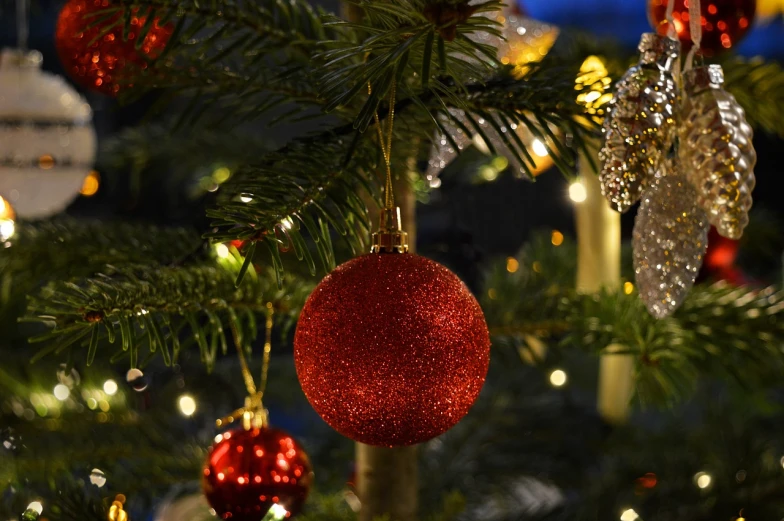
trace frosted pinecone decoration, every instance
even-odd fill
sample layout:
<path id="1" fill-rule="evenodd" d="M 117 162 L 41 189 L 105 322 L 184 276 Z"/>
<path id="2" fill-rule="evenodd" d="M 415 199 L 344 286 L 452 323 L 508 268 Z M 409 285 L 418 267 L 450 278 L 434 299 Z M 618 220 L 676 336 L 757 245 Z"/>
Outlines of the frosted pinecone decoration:
<path id="1" fill-rule="evenodd" d="M 636 216 L 633 234 L 633 257 L 636 280 L 640 296 L 651 315 L 659 319 L 669 316 L 683 301 L 692 287 L 700 269 L 707 246 L 707 236 L 710 225 L 705 212 L 698 207 L 695 190 L 675 162 L 665 161 L 643 197 Z"/>
<path id="2" fill-rule="evenodd" d="M 616 211 L 625 212 L 639 200 L 647 184 L 652 181 L 659 167 L 672 145 L 676 132 L 676 119 L 679 100 L 679 90 L 674 76 L 680 52 L 680 41 L 652 33 L 647 33 L 642 36 L 639 46 L 640 62 L 628 70 L 619 82 L 604 125 L 604 144 L 599 155 L 602 165 L 600 177 L 602 192 Z"/>
<path id="3" fill-rule="evenodd" d="M 683 122 L 680 131 L 680 159 L 687 177 L 696 190 L 698 204 L 706 213 L 710 222 L 722 236 L 732 239 L 740 238 L 748 221 L 748 212 L 752 204 L 752 191 L 755 185 L 754 166 L 756 162 L 756 155 L 752 142 L 753 132 L 745 117 L 745 112 L 733 96 L 722 88 L 724 79 L 721 65 L 694 68 L 684 73 L 684 89 Z"/>

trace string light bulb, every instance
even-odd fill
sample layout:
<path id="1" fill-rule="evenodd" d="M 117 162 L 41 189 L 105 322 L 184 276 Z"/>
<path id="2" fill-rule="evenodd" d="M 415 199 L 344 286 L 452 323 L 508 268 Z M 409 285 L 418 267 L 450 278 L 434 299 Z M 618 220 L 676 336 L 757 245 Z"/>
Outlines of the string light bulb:
<path id="1" fill-rule="evenodd" d="M 114 380 L 110 379 L 104 382 L 103 389 L 107 395 L 112 396 L 116 394 L 118 390 L 118 385 Z"/>
<path id="2" fill-rule="evenodd" d="M 67 400 L 70 395 L 70 390 L 65 384 L 59 384 L 54 387 L 53 393 L 56 398 L 61 401 Z"/>
<path id="3" fill-rule="evenodd" d="M 195 399 L 191 395 L 185 394 L 180 396 L 178 400 L 178 406 L 181 412 L 184 416 L 189 417 L 195 413 L 197 408 Z"/>
<path id="4" fill-rule="evenodd" d="M 580 203 L 584 202 L 587 198 L 587 191 L 584 185 L 581 181 L 578 180 L 571 183 L 568 190 L 569 194 L 569 198 L 576 203 Z"/>
<path id="5" fill-rule="evenodd" d="M 698 472 L 694 477 L 694 481 L 698 488 L 702 489 L 706 489 L 710 487 L 712 483 L 712 476 L 705 472 Z"/>
<path id="6" fill-rule="evenodd" d="M 634 509 L 627 509 L 622 512 L 620 519 L 622 521 L 636 521 L 640 516 L 636 512 Z"/>
<path id="7" fill-rule="evenodd" d="M 219 243 L 215 245 L 215 252 L 218 257 L 224 259 L 229 257 L 230 253 L 229 249 L 226 245 L 222 243 Z"/>
<path id="8" fill-rule="evenodd" d="M 81 190 L 80 188 L 80 194 L 83 196 L 88 197 L 92 196 L 96 194 L 100 186 L 100 175 L 97 171 L 93 170 L 85 177 Z"/>
<path id="9" fill-rule="evenodd" d="M 566 372 L 560 369 L 556 369 L 550 373 L 549 380 L 551 384 L 555 387 L 561 387 L 565 385 L 568 379 Z"/>
<path id="10" fill-rule="evenodd" d="M 531 148 L 533 153 L 540 157 L 546 157 L 549 155 L 546 146 L 540 139 L 536 138 L 532 141 Z"/>

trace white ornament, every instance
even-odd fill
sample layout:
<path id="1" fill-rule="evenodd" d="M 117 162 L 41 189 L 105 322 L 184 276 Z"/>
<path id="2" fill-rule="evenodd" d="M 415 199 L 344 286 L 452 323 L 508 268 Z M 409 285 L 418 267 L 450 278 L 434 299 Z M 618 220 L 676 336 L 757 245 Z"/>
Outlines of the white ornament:
<path id="1" fill-rule="evenodd" d="M 77 196 L 94 162 L 96 150 L 96 138 L 92 123 L 92 112 L 88 103 L 60 77 L 41 70 L 42 59 L 39 52 L 4 49 L 0 58 L 0 195 L 12 205 L 18 217 L 26 219 L 40 219 L 59 213 Z"/>

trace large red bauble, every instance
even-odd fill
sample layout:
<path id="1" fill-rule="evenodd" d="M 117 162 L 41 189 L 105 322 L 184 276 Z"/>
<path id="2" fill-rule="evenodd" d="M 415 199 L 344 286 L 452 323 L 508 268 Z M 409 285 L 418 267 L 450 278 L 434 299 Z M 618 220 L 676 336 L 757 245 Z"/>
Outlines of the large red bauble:
<path id="1" fill-rule="evenodd" d="M 422 442 L 446 432 L 466 414 L 481 390 L 488 370 L 490 341 L 485 319 L 477 301 L 463 283 L 449 270 L 436 262 L 411 254 L 386 253 L 364 255 L 342 264 L 321 282 L 307 300 L 297 326 L 294 344 L 295 365 L 302 388 L 313 407 L 326 422 L 340 433 L 356 441 L 377 446 L 403 446 Z"/>
<path id="2" fill-rule="evenodd" d="M 106 21 L 93 25 L 101 19 L 102 15 L 92 15 L 97 11 L 110 8 L 110 0 L 68 0 L 59 15 L 56 27 L 55 43 L 59 57 L 66 71 L 75 82 L 86 88 L 113 96 L 119 92 L 122 83 L 135 73 L 148 67 L 146 59 L 152 59 L 160 55 L 167 43 L 173 31 L 173 24 L 160 25 L 155 20 L 138 51 L 135 46 L 137 38 L 146 21 L 146 16 L 139 15 L 132 18 L 127 36 L 127 42 L 123 38 L 123 27 L 122 23 L 100 36 L 108 25 L 117 23 L 120 13 Z"/>
<path id="3" fill-rule="evenodd" d="M 702 30 L 701 51 L 706 56 L 712 56 L 735 46 L 751 27 L 756 11 L 756 0 L 702 0 L 700 5 Z M 685 53 L 692 45 L 690 30 L 688 0 L 676 0 L 673 15 L 675 27 Z M 660 34 L 667 35 L 668 26 L 664 21 L 669 0 L 649 0 L 649 14 L 651 22 Z"/>
<path id="4" fill-rule="evenodd" d="M 218 436 L 208 455 L 203 471 L 203 491 L 210 505 L 222 519 L 236 521 L 259 521 L 272 508 L 286 508 L 286 518 L 296 515 L 301 509 L 309 492 L 313 475 L 308 456 L 297 442 L 286 432 L 273 428 L 265 427 L 260 429 L 245 430 L 241 428 L 230 431 Z"/>

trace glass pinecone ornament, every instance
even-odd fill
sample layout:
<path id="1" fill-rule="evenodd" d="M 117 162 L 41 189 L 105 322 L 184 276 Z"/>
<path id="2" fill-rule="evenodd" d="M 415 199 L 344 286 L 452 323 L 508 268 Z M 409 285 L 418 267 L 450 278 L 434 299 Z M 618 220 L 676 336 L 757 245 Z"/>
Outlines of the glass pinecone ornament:
<path id="1" fill-rule="evenodd" d="M 674 76 L 674 71 L 680 52 L 680 44 L 677 40 L 647 32 L 642 37 L 638 48 L 641 54 L 639 63 L 628 70 L 618 83 L 615 95 L 610 105 L 604 127 L 604 144 L 600 152 L 602 167 L 600 177 L 602 192 L 614 209 L 623 213 L 639 200 L 648 182 L 652 180 L 672 144 L 676 127 L 676 110 L 679 100 L 679 91 Z"/>
<path id="2" fill-rule="evenodd" d="M 752 144 L 753 132 L 745 117 L 745 112 L 733 96 L 722 88 L 724 79 L 721 65 L 694 68 L 684 74 L 684 100 L 679 153 L 687 177 L 697 191 L 697 202 L 706 213 L 710 222 L 722 236 L 732 239 L 740 238 L 749 220 L 748 212 L 752 204 L 752 191 L 755 185 L 754 166 L 756 162 L 756 153 Z"/>
<path id="3" fill-rule="evenodd" d="M 650 187 L 646 190 L 636 217 L 633 234 L 633 260 L 639 294 L 651 314 L 657 318 L 667 317 L 679 307 L 692 287 L 700 269 L 707 246 L 707 235 L 710 226 L 706 214 L 696 205 L 696 192 L 674 161 L 665 161 L 657 177 L 652 180 Z"/>

